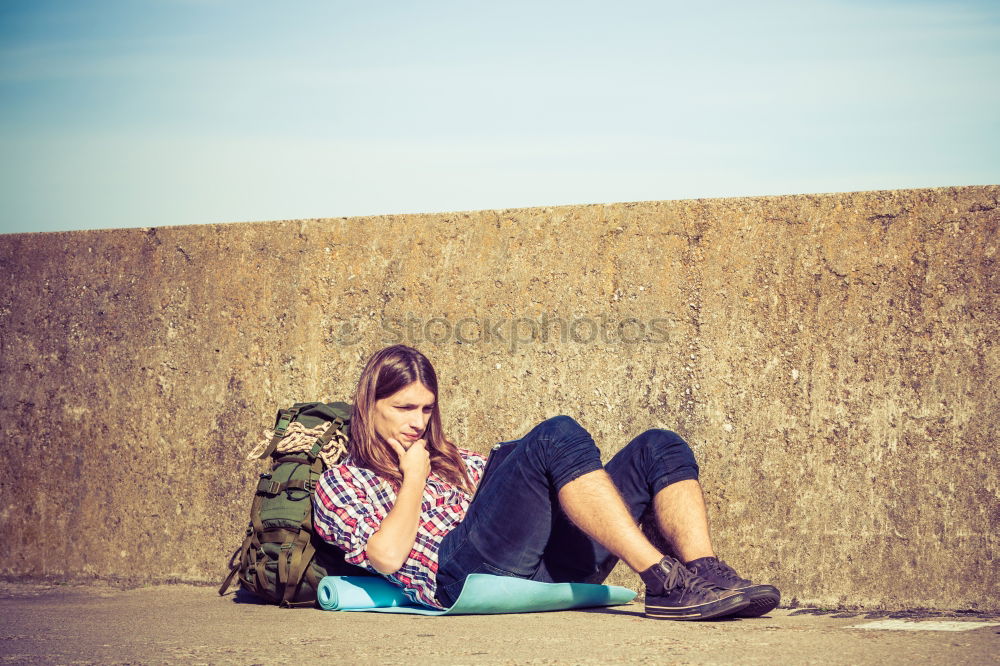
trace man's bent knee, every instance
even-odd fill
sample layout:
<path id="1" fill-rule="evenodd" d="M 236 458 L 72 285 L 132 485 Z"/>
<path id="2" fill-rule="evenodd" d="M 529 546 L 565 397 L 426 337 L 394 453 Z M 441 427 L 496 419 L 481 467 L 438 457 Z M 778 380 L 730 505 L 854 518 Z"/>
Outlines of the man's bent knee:
<path id="1" fill-rule="evenodd" d="M 556 489 L 583 474 L 601 468 L 600 453 L 590 434 L 571 417 L 562 415 L 547 419 L 534 428 L 522 441 L 528 448 L 526 454 L 535 459 L 545 470 Z"/>
<path id="2" fill-rule="evenodd" d="M 640 435 L 639 439 L 656 450 L 662 451 L 671 450 L 685 450 L 690 451 L 690 447 L 684 439 L 674 431 L 663 429 L 650 429 Z"/>
<path id="3" fill-rule="evenodd" d="M 673 431 L 662 429 L 653 429 L 642 434 L 639 439 L 644 447 L 649 451 L 651 458 L 659 462 L 665 473 L 656 485 L 660 487 L 682 480 L 697 479 L 699 474 L 699 468 L 694 453 L 685 440 Z"/>
<path id="4" fill-rule="evenodd" d="M 565 415 L 559 415 L 547 419 L 538 424 L 534 429 L 533 433 L 541 438 L 549 441 L 553 441 L 557 439 L 564 440 L 571 440 L 590 439 L 590 435 L 576 420 L 569 416 Z"/>

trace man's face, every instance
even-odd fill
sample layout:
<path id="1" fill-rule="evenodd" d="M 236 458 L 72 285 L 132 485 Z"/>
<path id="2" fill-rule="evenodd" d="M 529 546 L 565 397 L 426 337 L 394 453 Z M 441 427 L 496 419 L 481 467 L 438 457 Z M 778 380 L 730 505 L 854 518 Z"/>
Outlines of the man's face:
<path id="1" fill-rule="evenodd" d="M 374 412 L 374 425 L 376 433 L 384 440 L 394 439 L 407 450 L 414 442 L 423 437 L 437 396 L 417 380 L 392 395 L 376 401 Z"/>

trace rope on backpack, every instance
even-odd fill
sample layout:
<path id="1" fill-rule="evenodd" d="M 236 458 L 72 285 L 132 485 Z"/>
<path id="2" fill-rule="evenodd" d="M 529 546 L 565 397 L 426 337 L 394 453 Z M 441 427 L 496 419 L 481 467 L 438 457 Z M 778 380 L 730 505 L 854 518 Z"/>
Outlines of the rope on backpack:
<path id="1" fill-rule="evenodd" d="M 317 440 L 330 428 L 336 426 L 335 422 L 328 422 L 311 429 L 307 428 L 300 422 L 292 422 L 288 426 L 283 437 L 278 444 L 276 451 L 280 453 L 293 453 L 310 452 Z M 333 435 L 330 440 L 320 451 L 318 455 L 323 461 L 327 468 L 337 465 L 346 454 L 347 438 L 343 433 L 338 430 Z M 264 439 L 246 456 L 247 461 L 257 459 L 268 447 L 274 435 L 274 429 L 264 429 Z"/>

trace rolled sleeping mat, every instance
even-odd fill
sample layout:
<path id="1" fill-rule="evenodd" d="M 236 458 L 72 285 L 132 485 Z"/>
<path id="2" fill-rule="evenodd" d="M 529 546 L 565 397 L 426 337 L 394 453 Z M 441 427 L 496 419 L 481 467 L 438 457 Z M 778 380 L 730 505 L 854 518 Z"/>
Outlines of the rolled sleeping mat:
<path id="1" fill-rule="evenodd" d="M 401 588 L 380 577 L 372 576 L 328 576 L 321 579 L 317 592 L 318 605 L 325 610 L 364 610 L 396 607 L 415 604 L 403 592 Z"/>
<path id="2" fill-rule="evenodd" d="M 484 574 L 470 574 L 455 604 L 450 609 L 439 609 L 414 603 L 405 596 L 401 589 L 383 578 L 369 577 L 326 577 L 321 581 L 318 593 L 319 606 L 325 610 L 365 611 L 435 615 L 492 614 L 533 612 L 628 604 L 636 597 L 636 592 L 625 587 L 580 583 L 548 583 L 517 578 Z"/>

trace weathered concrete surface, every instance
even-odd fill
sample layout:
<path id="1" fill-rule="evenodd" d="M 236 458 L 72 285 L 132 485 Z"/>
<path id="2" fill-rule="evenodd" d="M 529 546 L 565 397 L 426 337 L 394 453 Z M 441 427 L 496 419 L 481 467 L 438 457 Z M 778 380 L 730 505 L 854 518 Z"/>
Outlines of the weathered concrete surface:
<path id="1" fill-rule="evenodd" d="M 202 581 L 217 579 L 245 524 L 251 481 L 259 467 L 243 460 L 278 405 L 296 400 L 341 398 L 350 394 L 364 358 L 379 346 L 402 340 L 422 348 L 439 367 L 446 427 L 460 444 L 481 450 L 551 413 L 571 413 L 593 432 L 607 456 L 647 427 L 670 427 L 687 437 L 699 454 L 719 552 L 740 570 L 782 587 L 787 602 L 867 607 L 1000 608 L 998 448 L 992 422 L 1000 407 L 998 234 L 1000 186 L 886 192 L 603 205 L 465 213 L 0 236 L 0 442 L 8 468 L 0 479 L 0 566 L 8 574 Z"/>
<path id="2" fill-rule="evenodd" d="M 77 664 L 195 663 L 298 664 L 319 661 L 348 664 L 809 664 L 996 664 L 1000 648 L 1000 618 L 957 616 L 894 621 L 894 625 L 912 628 L 932 626 L 977 626 L 964 631 L 909 631 L 859 629 L 879 621 L 860 614 L 810 614 L 780 609 L 763 618 L 693 623 L 644 619 L 641 604 L 579 611 L 497 616 L 431 617 L 329 612 L 312 609 L 283 610 L 276 607 L 236 602 L 233 596 L 221 598 L 211 589 L 186 585 L 157 586 L 127 591 L 93 587 L 0 585 L 0 664 L 70 663 Z"/>

